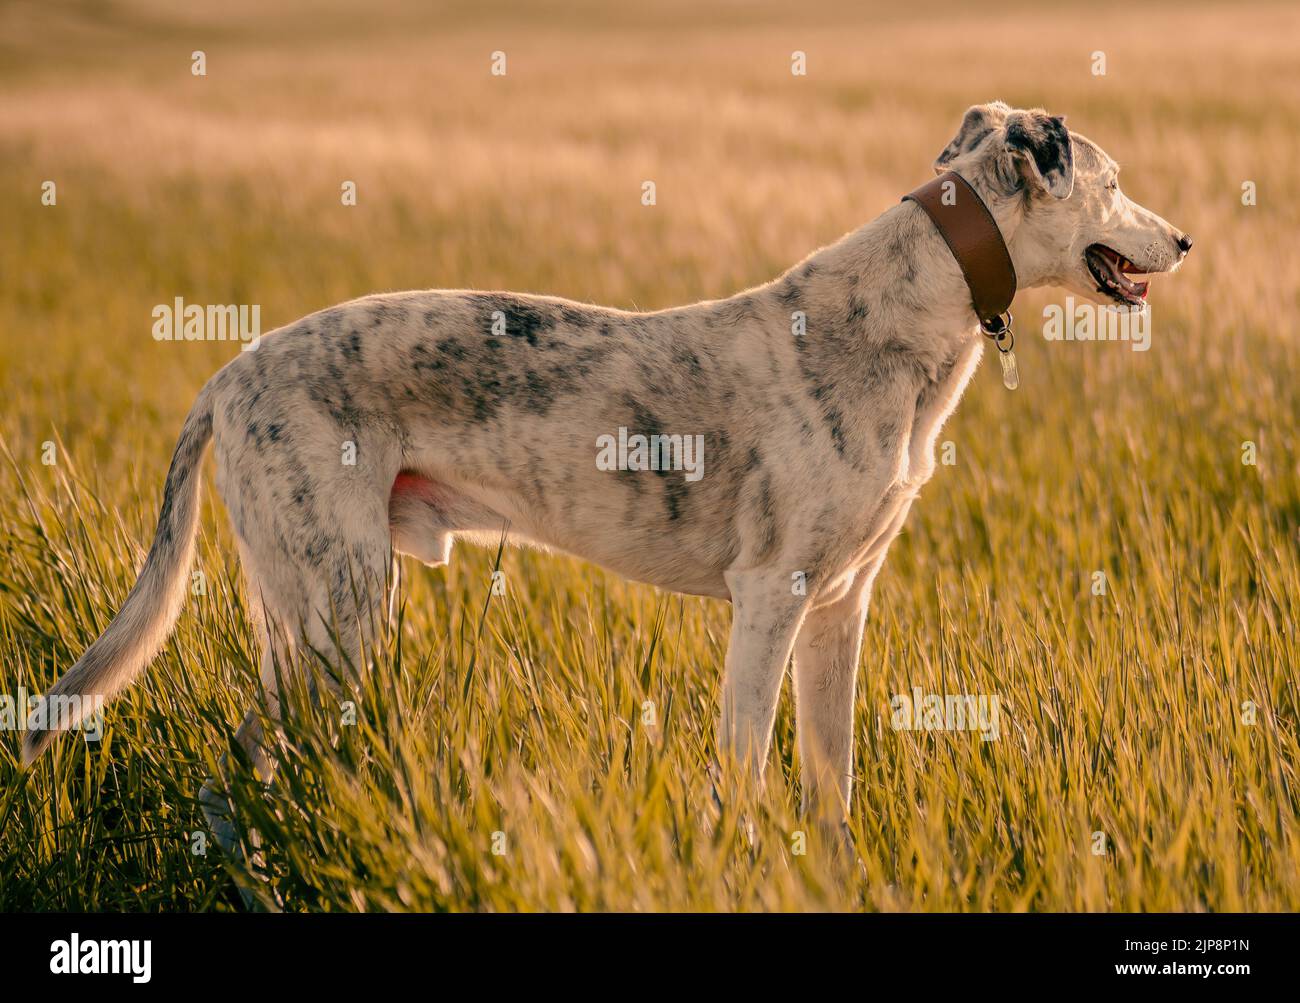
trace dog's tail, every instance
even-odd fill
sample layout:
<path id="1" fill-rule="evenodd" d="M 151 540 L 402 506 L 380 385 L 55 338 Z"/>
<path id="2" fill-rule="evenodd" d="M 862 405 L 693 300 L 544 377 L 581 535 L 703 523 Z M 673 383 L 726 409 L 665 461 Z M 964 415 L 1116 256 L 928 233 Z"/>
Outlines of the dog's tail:
<path id="1" fill-rule="evenodd" d="M 139 576 L 117 615 L 78 660 L 44 696 L 26 734 L 21 751 L 26 766 L 50 746 L 59 732 L 75 727 L 133 681 L 160 650 L 179 615 L 193 553 L 198 521 L 202 455 L 212 434 L 213 385 L 211 381 L 202 389 L 181 430 L 166 480 L 156 534 Z"/>

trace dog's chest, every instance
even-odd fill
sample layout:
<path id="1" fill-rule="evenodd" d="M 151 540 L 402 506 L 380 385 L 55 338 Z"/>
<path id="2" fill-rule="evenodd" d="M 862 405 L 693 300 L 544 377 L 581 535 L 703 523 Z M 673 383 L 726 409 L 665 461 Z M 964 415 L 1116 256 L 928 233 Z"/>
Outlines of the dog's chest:
<path id="1" fill-rule="evenodd" d="M 917 489 L 932 477 L 935 467 L 934 456 L 937 440 L 944 423 L 955 409 L 978 363 L 983 346 L 979 340 L 974 340 L 954 354 L 950 362 L 936 373 L 936 377 L 923 385 L 917 397 L 908 446 L 906 469 L 901 480 Z"/>
<path id="2" fill-rule="evenodd" d="M 862 542 L 857 557 L 857 563 L 869 563 L 877 558 L 901 528 L 911 504 L 923 486 L 934 474 L 937 441 L 944 423 L 956 407 L 978 361 L 982 345 L 977 341 L 960 350 L 934 379 L 925 381 L 918 391 L 909 429 L 898 443 L 898 460 L 892 476 L 863 515 L 861 522 Z"/>

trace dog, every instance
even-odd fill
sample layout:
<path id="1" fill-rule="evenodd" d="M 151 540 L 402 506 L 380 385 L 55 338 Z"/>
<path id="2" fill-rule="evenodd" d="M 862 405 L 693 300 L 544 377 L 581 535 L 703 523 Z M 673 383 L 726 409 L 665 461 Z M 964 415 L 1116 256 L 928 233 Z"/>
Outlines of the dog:
<path id="1" fill-rule="evenodd" d="M 903 201 L 768 283 L 723 299 L 653 312 L 630 312 L 542 296 L 466 291 L 423 291 L 370 296 L 317 312 L 265 336 L 208 380 L 186 418 L 167 474 L 156 534 L 141 573 L 117 616 L 50 693 L 112 698 L 158 653 L 180 612 L 197 530 L 201 457 L 212 440 L 218 487 L 234 527 L 261 643 L 263 683 L 273 698 L 279 661 L 320 652 L 350 674 L 365 666 L 365 636 L 391 599 L 394 553 L 443 566 L 456 539 L 492 544 L 501 539 L 562 551 L 662 589 L 731 601 L 733 618 L 723 677 L 716 757 L 761 782 L 783 677 L 792 658 L 804 796 L 846 811 L 851 790 L 855 683 L 871 588 L 917 494 L 934 472 L 934 442 L 982 359 L 983 341 L 963 272 L 930 218 L 913 201 Z M 1174 271 L 1190 250 L 1191 238 L 1120 192 L 1116 161 L 1057 117 L 995 102 L 971 107 L 933 168 L 960 174 L 986 204 L 1008 248 L 1020 288 L 1058 285 L 1096 302 L 1141 307 L 1148 284 L 1131 276 Z M 236 735 L 261 773 L 274 770 L 260 716 L 250 711 Z M 697 477 L 644 455 L 684 441 L 700 441 Z M 22 754 L 30 764 L 61 728 L 29 730 Z M 210 782 L 199 797 L 215 828 L 229 823 Z M 597 463 L 598 441 L 620 435 L 619 464 Z"/>

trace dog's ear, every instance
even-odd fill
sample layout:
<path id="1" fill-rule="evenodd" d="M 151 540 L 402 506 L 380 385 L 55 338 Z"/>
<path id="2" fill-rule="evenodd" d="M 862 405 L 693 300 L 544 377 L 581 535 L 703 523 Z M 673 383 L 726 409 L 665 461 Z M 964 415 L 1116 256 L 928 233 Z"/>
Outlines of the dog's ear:
<path id="1" fill-rule="evenodd" d="M 940 174 L 947 170 L 950 163 L 960 155 L 971 152 L 994 130 L 1001 128 L 1010 111 L 1009 106 L 999 100 L 986 104 L 973 106 L 968 109 L 955 136 L 937 157 L 933 165 L 936 174 Z"/>
<path id="2" fill-rule="evenodd" d="M 1071 141 L 1064 117 L 1050 116 L 1044 111 L 1015 111 L 1008 115 L 1005 124 L 1006 149 L 1013 155 L 1026 181 L 1041 187 L 1054 198 L 1065 199 L 1071 194 L 1074 178 L 1074 167 Z"/>

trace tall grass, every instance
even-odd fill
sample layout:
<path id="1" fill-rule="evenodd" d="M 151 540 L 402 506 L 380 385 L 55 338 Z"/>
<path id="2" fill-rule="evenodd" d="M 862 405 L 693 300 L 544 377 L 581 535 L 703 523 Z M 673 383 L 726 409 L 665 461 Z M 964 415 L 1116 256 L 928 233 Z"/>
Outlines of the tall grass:
<path id="1" fill-rule="evenodd" d="M 620 13 L 581 3 L 549 16 L 503 6 L 385 4 L 373 15 L 234 1 L 218 5 L 8 6 L 0 14 L 0 187 L 7 195 L 0 245 L 0 551 L 0 693 L 40 692 L 81 653 L 122 603 L 150 541 L 169 449 L 196 390 L 233 346 L 153 342 L 150 307 L 171 301 L 260 303 L 265 328 L 353 295 L 401 287 L 509 287 L 645 309 L 731 293 L 877 214 L 922 179 L 969 104 L 997 97 L 1062 113 L 1124 163 L 1125 190 L 1197 237 L 1185 270 L 1153 287 L 1153 347 L 1046 343 L 1036 334 L 1045 292 L 1020 297 L 1022 388 L 1008 395 L 985 367 L 941 437 L 954 445 L 894 546 L 873 598 L 861 668 L 852 831 L 860 869 L 800 817 L 792 706 L 782 699 L 767 790 L 748 807 L 755 842 L 741 835 L 736 804 L 714 820 L 707 772 L 730 611 L 722 604 L 658 593 L 563 556 L 505 552 L 505 595 L 490 592 L 496 553 L 459 547 L 447 571 L 405 567 L 402 619 L 349 708 L 290 690 L 282 778 L 267 792 L 237 756 L 227 772 L 236 811 L 264 840 L 261 874 L 204 847 L 195 796 L 258 697 L 252 632 L 224 512 L 208 494 L 198 564 L 205 583 L 142 684 L 111 709 L 101 743 L 66 738 L 31 772 L 17 767 L 18 734 L 0 735 L 0 909 L 239 909 L 241 886 L 277 909 L 494 909 L 1275 910 L 1300 908 L 1296 602 L 1300 602 L 1296 315 L 1300 266 L 1288 253 L 1300 215 L 1300 71 L 1292 56 L 1300 15 L 1284 5 L 1157 9 L 1141 33 L 1094 3 L 1074 14 L 1027 4 L 990 17 L 954 5 L 924 19 L 894 8 L 666 5 Z M 1001 737 L 893 729 L 889 699 L 912 689 L 999 697 Z M 808 77 L 789 75 L 791 50 L 809 52 Z M 190 51 L 207 50 L 208 77 L 189 75 Z M 508 53 L 507 77 L 488 75 L 490 52 Z M 658 206 L 640 206 L 642 180 L 657 181 Z M 338 204 L 345 179 L 358 182 L 359 205 Z M 58 206 L 39 205 L 45 179 L 57 180 Z M 1107 76 L 1088 72 L 1094 49 L 1107 52 Z M 1243 181 L 1257 183 L 1259 205 L 1241 205 Z"/>

